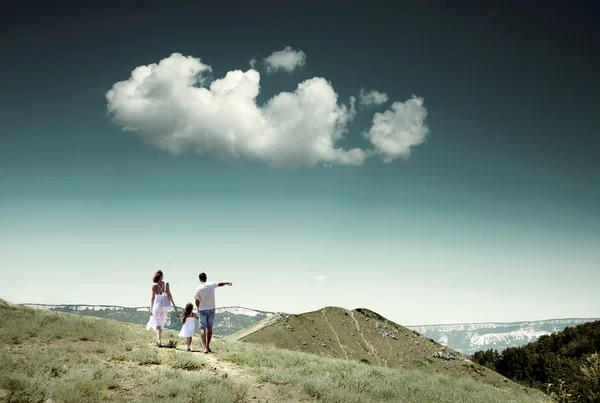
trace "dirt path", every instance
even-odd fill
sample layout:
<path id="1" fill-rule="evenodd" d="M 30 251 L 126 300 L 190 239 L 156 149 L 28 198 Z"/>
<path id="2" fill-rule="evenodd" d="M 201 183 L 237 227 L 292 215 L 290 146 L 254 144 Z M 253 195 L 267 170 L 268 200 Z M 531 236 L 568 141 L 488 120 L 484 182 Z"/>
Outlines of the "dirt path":
<path id="1" fill-rule="evenodd" d="M 263 328 L 276 322 L 282 318 L 281 314 L 275 313 L 268 317 L 246 328 L 239 331 L 233 335 L 227 337 L 228 339 L 233 340 L 238 340 L 243 338 L 249 335 L 262 329 Z"/>
<path id="2" fill-rule="evenodd" d="M 326 315 L 324 310 L 321 310 L 321 312 L 326 321 L 333 332 L 341 349 L 344 354 L 346 359 L 348 359 L 348 356 L 346 351 L 342 344 L 340 339 L 337 333 L 334 328 L 329 321 Z"/>
<path id="3" fill-rule="evenodd" d="M 240 366 L 218 358 L 218 352 L 211 354 L 201 354 L 207 363 L 207 369 L 214 372 L 219 375 L 245 383 L 249 386 L 246 396 L 245 401 L 250 402 L 276 402 L 276 392 L 271 384 L 259 382 L 256 376 L 250 373 Z"/>
<path id="4" fill-rule="evenodd" d="M 350 315 L 354 321 L 355 324 L 357 328 L 357 332 L 360 334 L 362 339 L 366 346 L 370 348 L 372 353 L 377 360 L 380 366 L 382 361 L 377 353 L 376 349 L 368 342 L 364 336 L 357 320 L 353 315 L 353 311 L 350 311 Z M 386 365 L 385 365 L 387 368 L 387 361 L 386 363 L 384 359 L 383 361 L 384 361 Z"/>

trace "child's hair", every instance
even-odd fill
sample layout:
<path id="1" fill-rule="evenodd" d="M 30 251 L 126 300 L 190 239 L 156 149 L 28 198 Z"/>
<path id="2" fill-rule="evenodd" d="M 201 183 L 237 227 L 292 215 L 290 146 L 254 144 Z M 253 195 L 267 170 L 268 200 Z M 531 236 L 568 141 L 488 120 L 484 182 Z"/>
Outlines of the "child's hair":
<path id="1" fill-rule="evenodd" d="M 187 303 L 184 310 L 182 317 L 182 323 L 184 324 L 186 320 L 186 318 L 190 317 L 192 315 L 193 307 L 192 303 Z"/>

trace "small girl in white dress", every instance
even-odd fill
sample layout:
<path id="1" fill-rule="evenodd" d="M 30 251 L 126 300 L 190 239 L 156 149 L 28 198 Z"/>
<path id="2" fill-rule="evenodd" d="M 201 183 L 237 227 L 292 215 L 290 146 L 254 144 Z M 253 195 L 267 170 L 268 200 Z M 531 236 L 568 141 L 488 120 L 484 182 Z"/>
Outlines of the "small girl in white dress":
<path id="1" fill-rule="evenodd" d="M 182 328 L 179 334 L 180 337 L 186 338 L 187 344 L 186 351 L 191 351 L 192 338 L 195 331 L 195 319 L 198 319 L 198 317 L 193 311 L 193 307 L 192 303 L 187 303 L 185 307 L 184 311 L 181 316 L 182 320 Z"/>

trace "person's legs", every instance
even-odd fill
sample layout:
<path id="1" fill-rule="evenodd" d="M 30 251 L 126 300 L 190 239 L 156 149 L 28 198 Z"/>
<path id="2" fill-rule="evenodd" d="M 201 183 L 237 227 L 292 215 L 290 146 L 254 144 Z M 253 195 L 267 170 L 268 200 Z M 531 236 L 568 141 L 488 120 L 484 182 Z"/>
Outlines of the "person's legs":
<path id="1" fill-rule="evenodd" d="M 207 331 L 207 338 L 206 349 L 208 352 L 212 352 L 212 350 L 210 348 L 210 343 L 212 336 L 212 328 L 208 328 Z"/>
<path id="2" fill-rule="evenodd" d="M 207 317 L 206 312 L 208 311 L 198 311 L 198 317 L 200 320 L 200 338 L 202 341 L 202 349 L 206 354 L 208 343 L 207 345 L 206 337 L 208 332 L 206 331 L 207 323 Z"/>
<path id="3" fill-rule="evenodd" d="M 208 352 L 212 352 L 210 348 L 210 344 L 212 336 L 212 330 L 214 321 L 215 311 L 216 310 L 210 310 L 207 314 L 207 338 L 206 349 Z"/>
<path id="4" fill-rule="evenodd" d="M 200 332 L 203 349 L 204 352 L 207 352 L 207 349 L 206 344 L 207 346 L 206 337 L 207 333 L 205 328 L 201 328 Z"/>
<path id="5" fill-rule="evenodd" d="M 186 350 L 191 350 L 192 338 L 193 337 L 187 337 L 187 345 Z"/>
<path id="6" fill-rule="evenodd" d="M 162 332 L 165 321 L 166 323 L 166 318 L 167 312 L 163 310 L 158 310 L 158 308 L 154 314 L 154 320 L 156 325 L 157 341 L 157 345 L 160 346 L 162 345 Z"/>

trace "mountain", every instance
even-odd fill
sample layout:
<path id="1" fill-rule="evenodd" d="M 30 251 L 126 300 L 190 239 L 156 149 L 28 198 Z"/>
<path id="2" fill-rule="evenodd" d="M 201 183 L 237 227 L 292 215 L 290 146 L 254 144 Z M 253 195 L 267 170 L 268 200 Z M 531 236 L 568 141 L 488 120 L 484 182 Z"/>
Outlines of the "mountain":
<path id="1" fill-rule="evenodd" d="M 112 319 L 123 322 L 145 325 L 149 317 L 149 307 L 126 307 L 107 305 L 56 305 L 34 304 L 23 304 L 29 307 L 69 313 L 80 315 Z M 259 321 L 268 317 L 273 313 L 240 307 L 224 307 L 216 309 L 216 317 L 213 332 L 213 337 L 218 338 L 224 337 L 230 335 Z M 181 322 L 176 316 L 174 312 L 169 312 L 164 328 L 176 330 L 181 330 Z"/>
<path id="2" fill-rule="evenodd" d="M 505 378 L 489 369 L 473 363 L 458 353 L 439 344 L 433 340 L 425 337 L 414 331 L 401 326 L 367 309 L 361 308 L 350 311 L 340 307 L 326 307 L 317 311 L 291 315 L 283 314 L 275 314 L 229 337 L 235 340 L 324 356 L 356 361 L 389 368 L 401 368 L 407 370 L 417 369 L 424 372 L 444 374 L 453 377 L 466 377 L 500 387 L 506 382 Z"/>
<path id="3" fill-rule="evenodd" d="M 469 355 L 479 350 L 493 349 L 501 351 L 509 347 L 521 346 L 537 340 L 540 336 L 547 335 L 561 331 L 568 327 L 571 327 L 588 322 L 598 320 L 593 318 L 574 318 L 570 319 L 556 319 L 524 322 L 496 323 L 449 324 L 437 325 L 408 326 L 409 329 L 414 330 L 427 337 L 435 340 L 441 344 L 459 352 Z"/>

